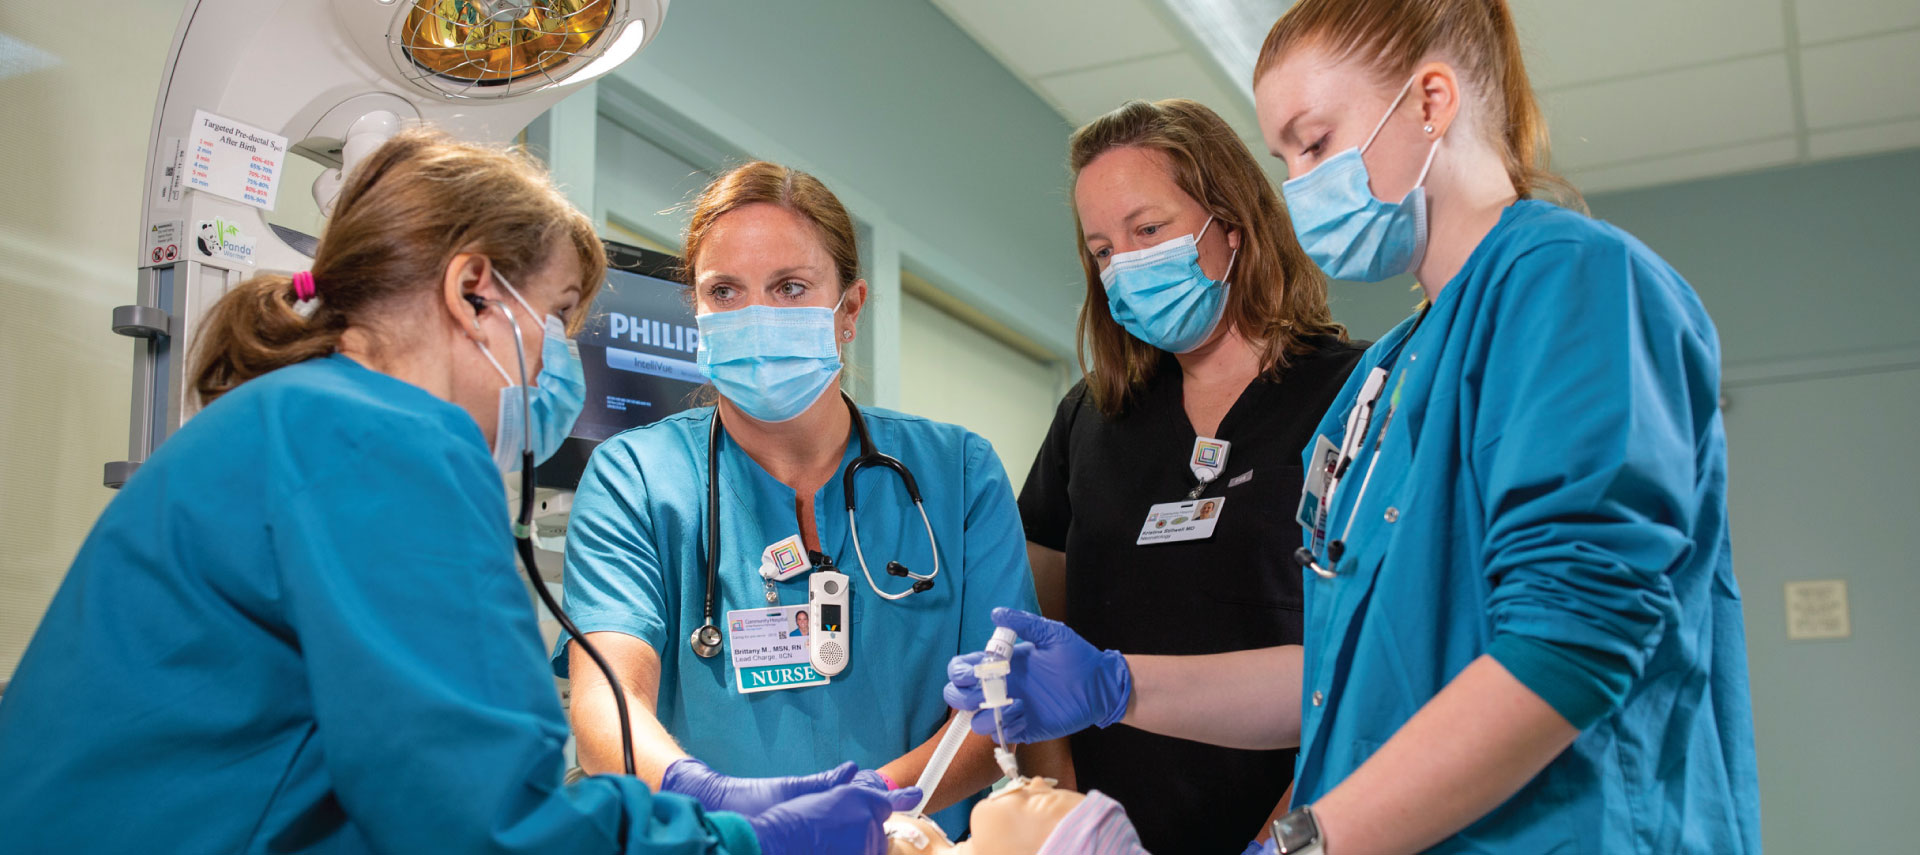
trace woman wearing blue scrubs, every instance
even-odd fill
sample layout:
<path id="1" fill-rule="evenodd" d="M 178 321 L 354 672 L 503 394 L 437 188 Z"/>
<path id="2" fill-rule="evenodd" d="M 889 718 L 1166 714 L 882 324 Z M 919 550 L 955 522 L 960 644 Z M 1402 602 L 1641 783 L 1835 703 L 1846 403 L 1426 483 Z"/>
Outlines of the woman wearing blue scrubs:
<path id="1" fill-rule="evenodd" d="M 1003 467 L 987 441 L 965 429 L 887 410 L 852 407 L 839 390 L 841 358 L 866 298 L 851 217 L 828 189 L 805 173 L 761 161 L 736 168 L 712 182 L 694 205 L 683 258 L 701 337 L 699 363 L 719 394 L 716 403 L 616 435 L 597 448 L 577 490 L 567 535 L 565 611 L 607 655 L 629 694 L 639 776 L 667 791 L 694 794 L 711 809 L 748 809 L 806 785 L 798 776 L 851 760 L 863 766 L 858 781 L 879 791 L 917 780 L 949 715 L 940 694 L 949 657 L 986 646 L 994 606 L 1036 607 L 1019 518 Z M 555 672 L 572 678 L 572 711 L 582 765 L 589 773 L 618 768 L 618 713 L 588 657 L 564 641 L 554 652 Z M 827 579 L 806 553 L 833 561 L 849 589 L 847 660 L 830 680 L 811 669 L 808 642 L 824 642 L 835 624 L 824 610 L 812 615 L 807 640 L 788 642 L 795 609 L 808 605 L 810 580 Z M 964 830 L 970 798 L 999 776 L 985 739 L 971 738 L 954 761 L 929 805 L 951 835 Z M 847 513 L 846 473 L 869 440 L 874 451 L 897 458 L 916 480 L 925 520 L 894 471 L 864 466 L 853 479 L 857 541 Z M 938 575 L 929 583 L 888 573 L 891 561 L 920 576 Z"/>
<path id="2" fill-rule="evenodd" d="M 220 299 L 198 337 L 196 389 L 206 407 L 156 451 L 105 510 L 68 572 L 0 707 L 0 850 L 122 852 L 775 853 L 881 851 L 886 799 L 851 785 L 793 800 L 746 820 L 614 775 L 562 786 L 566 728 L 511 549 L 501 481 L 529 432 L 545 456 L 578 415 L 580 366 L 568 352 L 562 318 L 577 320 L 603 279 L 605 257 L 591 225 L 526 157 L 411 130 L 373 152 L 348 179 L 309 273 L 253 278 Z M 530 415 L 506 366 L 521 367 L 538 377 Z"/>
<path id="3" fill-rule="evenodd" d="M 1305 646 L 1183 659 L 1098 651 L 1060 626 L 1027 614 L 997 616 L 1036 645 L 1015 654 L 1009 739 L 1042 739 L 1113 721 L 1218 744 L 1300 747 L 1293 812 L 1278 821 L 1265 851 L 1328 853 L 1758 853 L 1757 786 L 1740 601 L 1730 562 L 1717 335 L 1697 297 L 1677 273 L 1630 234 L 1532 197 L 1555 181 L 1541 170 L 1545 133 L 1504 0 L 1301 0 L 1273 28 L 1257 66 L 1255 98 L 1267 143 L 1295 176 L 1282 188 L 1302 244 L 1331 277 L 1372 282 L 1411 271 L 1429 303 L 1370 350 L 1323 422 L 1302 507 Z M 964 709 L 979 702 L 972 675 L 957 667 L 949 698 Z"/>

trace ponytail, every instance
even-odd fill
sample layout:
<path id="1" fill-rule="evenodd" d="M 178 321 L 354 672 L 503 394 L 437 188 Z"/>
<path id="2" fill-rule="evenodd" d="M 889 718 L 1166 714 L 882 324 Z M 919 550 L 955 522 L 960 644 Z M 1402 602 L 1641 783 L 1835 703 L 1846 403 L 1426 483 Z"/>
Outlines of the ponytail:
<path id="1" fill-rule="evenodd" d="M 292 278 L 271 273 L 247 280 L 221 298 L 213 307 L 198 331 L 197 358 L 193 368 L 193 388 L 205 406 L 240 384 L 280 368 L 332 353 L 346 328 L 345 317 L 320 302 L 309 317 L 296 310 Z"/>
<path id="2" fill-rule="evenodd" d="M 1492 82 L 1499 87 L 1504 108 L 1505 126 L 1503 155 L 1510 178 L 1521 198 L 1549 197 L 1563 206 L 1586 212 L 1584 198 L 1571 183 L 1549 169 L 1550 147 L 1548 127 L 1526 71 L 1519 36 L 1507 0 L 1478 0 L 1485 6 L 1494 43 L 1489 58 L 1497 64 Z"/>

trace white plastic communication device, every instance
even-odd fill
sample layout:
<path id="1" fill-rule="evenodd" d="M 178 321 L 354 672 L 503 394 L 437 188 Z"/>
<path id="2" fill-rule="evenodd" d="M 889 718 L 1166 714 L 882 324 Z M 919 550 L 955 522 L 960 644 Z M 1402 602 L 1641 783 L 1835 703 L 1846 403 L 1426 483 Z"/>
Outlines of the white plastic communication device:
<path id="1" fill-rule="evenodd" d="M 846 574 L 824 568 L 814 570 L 809 577 L 809 594 L 808 607 L 813 628 L 810 637 L 810 661 L 814 669 L 823 676 L 832 677 L 843 671 L 850 659 L 850 588 Z"/>

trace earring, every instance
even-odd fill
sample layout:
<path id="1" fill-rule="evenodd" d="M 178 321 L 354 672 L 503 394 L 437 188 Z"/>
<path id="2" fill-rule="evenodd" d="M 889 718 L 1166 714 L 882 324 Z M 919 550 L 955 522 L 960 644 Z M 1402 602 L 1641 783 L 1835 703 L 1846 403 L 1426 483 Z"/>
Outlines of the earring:
<path id="1" fill-rule="evenodd" d="M 1428 124 L 1423 127 L 1424 132 L 1428 134 L 1434 133 L 1434 128 L 1432 124 Z"/>
<path id="2" fill-rule="evenodd" d="M 842 332 L 842 336 L 843 340 L 847 341 L 851 341 L 853 337 L 853 332 L 850 330 L 846 330 Z"/>

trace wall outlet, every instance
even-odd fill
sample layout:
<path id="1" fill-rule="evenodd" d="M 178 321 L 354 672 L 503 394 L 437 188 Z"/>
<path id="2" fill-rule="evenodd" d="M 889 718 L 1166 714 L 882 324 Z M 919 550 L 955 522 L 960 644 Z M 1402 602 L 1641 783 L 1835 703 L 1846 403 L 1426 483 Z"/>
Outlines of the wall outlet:
<path id="1" fill-rule="evenodd" d="M 1850 616 L 1847 595 L 1847 586 L 1845 580 L 1812 580 L 1785 583 L 1785 598 L 1789 640 L 1841 639 L 1851 637 Z"/>

